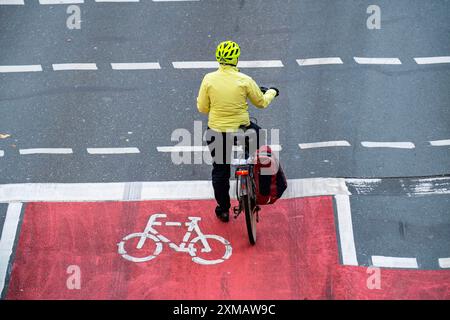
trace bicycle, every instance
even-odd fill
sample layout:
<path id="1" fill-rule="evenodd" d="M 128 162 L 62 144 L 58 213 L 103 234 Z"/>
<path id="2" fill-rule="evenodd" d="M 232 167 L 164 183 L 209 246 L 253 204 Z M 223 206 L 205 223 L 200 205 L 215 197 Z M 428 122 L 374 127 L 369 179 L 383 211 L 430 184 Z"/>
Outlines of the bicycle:
<path id="1" fill-rule="evenodd" d="M 229 241 L 220 236 L 212 234 L 203 234 L 198 224 L 201 219 L 200 217 L 188 217 L 189 221 L 184 223 L 187 228 L 186 232 L 181 243 L 177 245 L 152 227 L 157 226 L 162 226 L 162 222 L 156 220 L 160 218 L 166 218 L 167 214 L 153 214 L 149 219 L 143 232 L 133 233 L 126 236 L 118 244 L 118 253 L 125 259 L 132 262 L 147 262 L 157 257 L 162 252 L 164 243 L 168 244 L 170 248 L 177 252 L 189 253 L 193 262 L 203 265 L 211 265 L 221 263 L 230 258 L 232 253 L 232 248 Z M 126 252 L 125 246 L 126 242 L 135 238 L 139 238 L 136 248 L 141 251 L 147 239 L 154 241 L 156 246 L 152 254 L 144 257 L 135 257 Z M 221 243 L 225 248 L 225 252 L 221 258 L 212 260 L 200 257 L 198 253 L 209 253 L 213 251 L 208 240 L 215 240 Z M 180 222 L 166 222 L 165 226 L 181 227 L 184 225 Z M 200 250 L 197 250 L 196 246 L 200 243 L 204 247 Z M 192 239 L 189 240 L 194 231 L 198 235 Z"/>
<path id="2" fill-rule="evenodd" d="M 244 152 L 239 152 L 240 158 L 232 160 L 231 165 L 235 169 L 236 187 L 236 195 L 239 205 L 232 208 L 235 220 L 244 210 L 245 214 L 247 231 L 250 244 L 255 246 L 256 242 L 256 226 L 259 221 L 259 214 L 260 208 L 256 203 L 256 188 L 254 176 L 254 171 L 255 159 L 254 155 L 249 155 L 246 147 L 247 143 L 245 142 L 246 136 L 242 140 L 242 136 L 238 135 L 237 138 L 237 147 L 244 148 Z M 252 118 L 254 123 L 257 123 L 256 119 Z M 249 139 L 249 144 L 251 143 L 251 139 Z"/>

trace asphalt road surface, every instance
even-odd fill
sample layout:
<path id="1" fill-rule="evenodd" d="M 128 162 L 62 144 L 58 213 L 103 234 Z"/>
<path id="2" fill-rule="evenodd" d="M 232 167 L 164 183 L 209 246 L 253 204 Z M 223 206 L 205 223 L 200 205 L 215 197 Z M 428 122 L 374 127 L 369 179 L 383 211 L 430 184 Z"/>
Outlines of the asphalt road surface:
<path id="1" fill-rule="evenodd" d="M 355 183 L 350 179 L 361 179 L 355 185 L 375 185 L 369 179 L 380 179 L 383 188 L 353 193 L 351 204 L 357 259 L 360 265 L 384 264 L 374 257 L 404 257 L 415 259 L 408 267 L 423 269 L 448 269 L 447 260 L 450 255 L 450 187 L 429 183 L 426 196 L 419 192 L 426 180 L 450 176 L 450 0 L 426 1 L 414 0 L 380 1 L 229 0 L 110 2 L 80 1 L 81 29 L 69 29 L 67 25 L 69 3 L 52 4 L 48 1 L 0 0 L 0 157 L 0 185 L 30 183 L 63 183 L 209 180 L 211 168 L 207 163 L 174 165 L 171 160 L 178 142 L 170 138 L 176 128 L 194 132 L 194 121 L 200 121 L 205 130 L 207 118 L 196 110 L 197 91 L 204 74 L 210 72 L 216 45 L 227 38 L 238 42 L 242 50 L 239 68 L 262 85 L 279 87 L 280 94 L 266 110 L 249 109 L 261 127 L 279 130 L 279 141 L 271 141 L 281 146 L 280 157 L 288 179 L 323 178 L 347 178 L 350 191 Z M 369 29 L 367 8 L 374 3 L 381 9 L 380 29 Z M 0 205 L 0 224 L 4 221 L 6 205 Z M 404 181 L 417 186 L 414 192 L 407 192 Z"/>

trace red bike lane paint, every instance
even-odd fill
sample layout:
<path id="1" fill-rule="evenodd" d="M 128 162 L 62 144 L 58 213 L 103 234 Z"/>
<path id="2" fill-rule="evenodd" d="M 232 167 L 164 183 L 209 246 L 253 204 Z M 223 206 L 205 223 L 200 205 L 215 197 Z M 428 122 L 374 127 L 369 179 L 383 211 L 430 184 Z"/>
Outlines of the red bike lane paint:
<path id="1" fill-rule="evenodd" d="M 225 225 L 214 216 L 215 201 L 207 200 L 69 203 L 27 203 L 6 299 L 377 299 L 450 299 L 450 273 L 444 270 L 430 271 L 381 269 L 381 289 L 368 289 L 367 280 L 370 275 L 365 267 L 340 266 L 333 209 L 333 196 L 279 200 L 275 205 L 264 207 L 261 213 L 256 247 L 249 244 L 243 215 Z M 176 251 L 167 243 L 147 238 L 141 250 L 136 249 L 139 237 L 131 238 L 123 245 L 128 255 L 143 259 L 155 253 L 156 247 L 161 246 L 161 252 L 146 262 L 136 262 L 125 259 L 119 252 L 120 243 L 124 237 L 144 231 L 151 215 L 166 214 L 166 218 L 158 218 L 153 228 L 170 242 L 179 246 L 186 234 L 189 217 L 201 217 L 197 225 L 204 235 L 214 235 L 219 238 L 208 238 L 213 252 L 202 254 L 200 245 L 195 253 L 215 262 L 226 256 L 226 245 L 216 239 L 224 239 L 231 244 L 231 255 L 216 264 L 201 264 L 194 262 L 189 252 Z M 73 266 L 79 270 L 79 289 L 69 285 L 75 276 Z M 194 229 L 186 245 L 197 236 Z"/>

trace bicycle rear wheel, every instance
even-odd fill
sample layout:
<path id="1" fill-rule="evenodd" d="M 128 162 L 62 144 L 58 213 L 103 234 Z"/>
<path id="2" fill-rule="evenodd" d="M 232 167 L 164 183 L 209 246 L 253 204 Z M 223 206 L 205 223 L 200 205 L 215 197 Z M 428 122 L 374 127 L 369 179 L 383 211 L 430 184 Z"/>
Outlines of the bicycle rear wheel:
<path id="1" fill-rule="evenodd" d="M 251 198 L 251 191 L 250 194 L 247 194 L 242 197 L 242 201 L 243 201 L 246 220 L 247 232 L 248 232 L 249 242 L 253 245 L 257 244 L 256 243 L 256 231 L 257 217 L 257 213 L 255 209 L 255 205 L 251 202 L 253 202 Z"/>

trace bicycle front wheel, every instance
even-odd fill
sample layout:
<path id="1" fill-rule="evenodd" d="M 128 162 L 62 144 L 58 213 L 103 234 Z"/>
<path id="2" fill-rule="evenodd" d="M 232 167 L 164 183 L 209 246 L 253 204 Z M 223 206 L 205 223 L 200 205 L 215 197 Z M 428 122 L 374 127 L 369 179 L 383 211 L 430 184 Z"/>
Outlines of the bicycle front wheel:
<path id="1" fill-rule="evenodd" d="M 252 204 L 251 194 L 247 194 L 243 196 L 242 196 L 241 200 L 243 201 L 244 208 L 246 220 L 247 232 L 248 232 L 249 242 L 253 245 L 257 244 L 256 243 L 256 235 L 257 213 L 254 204 Z"/>

